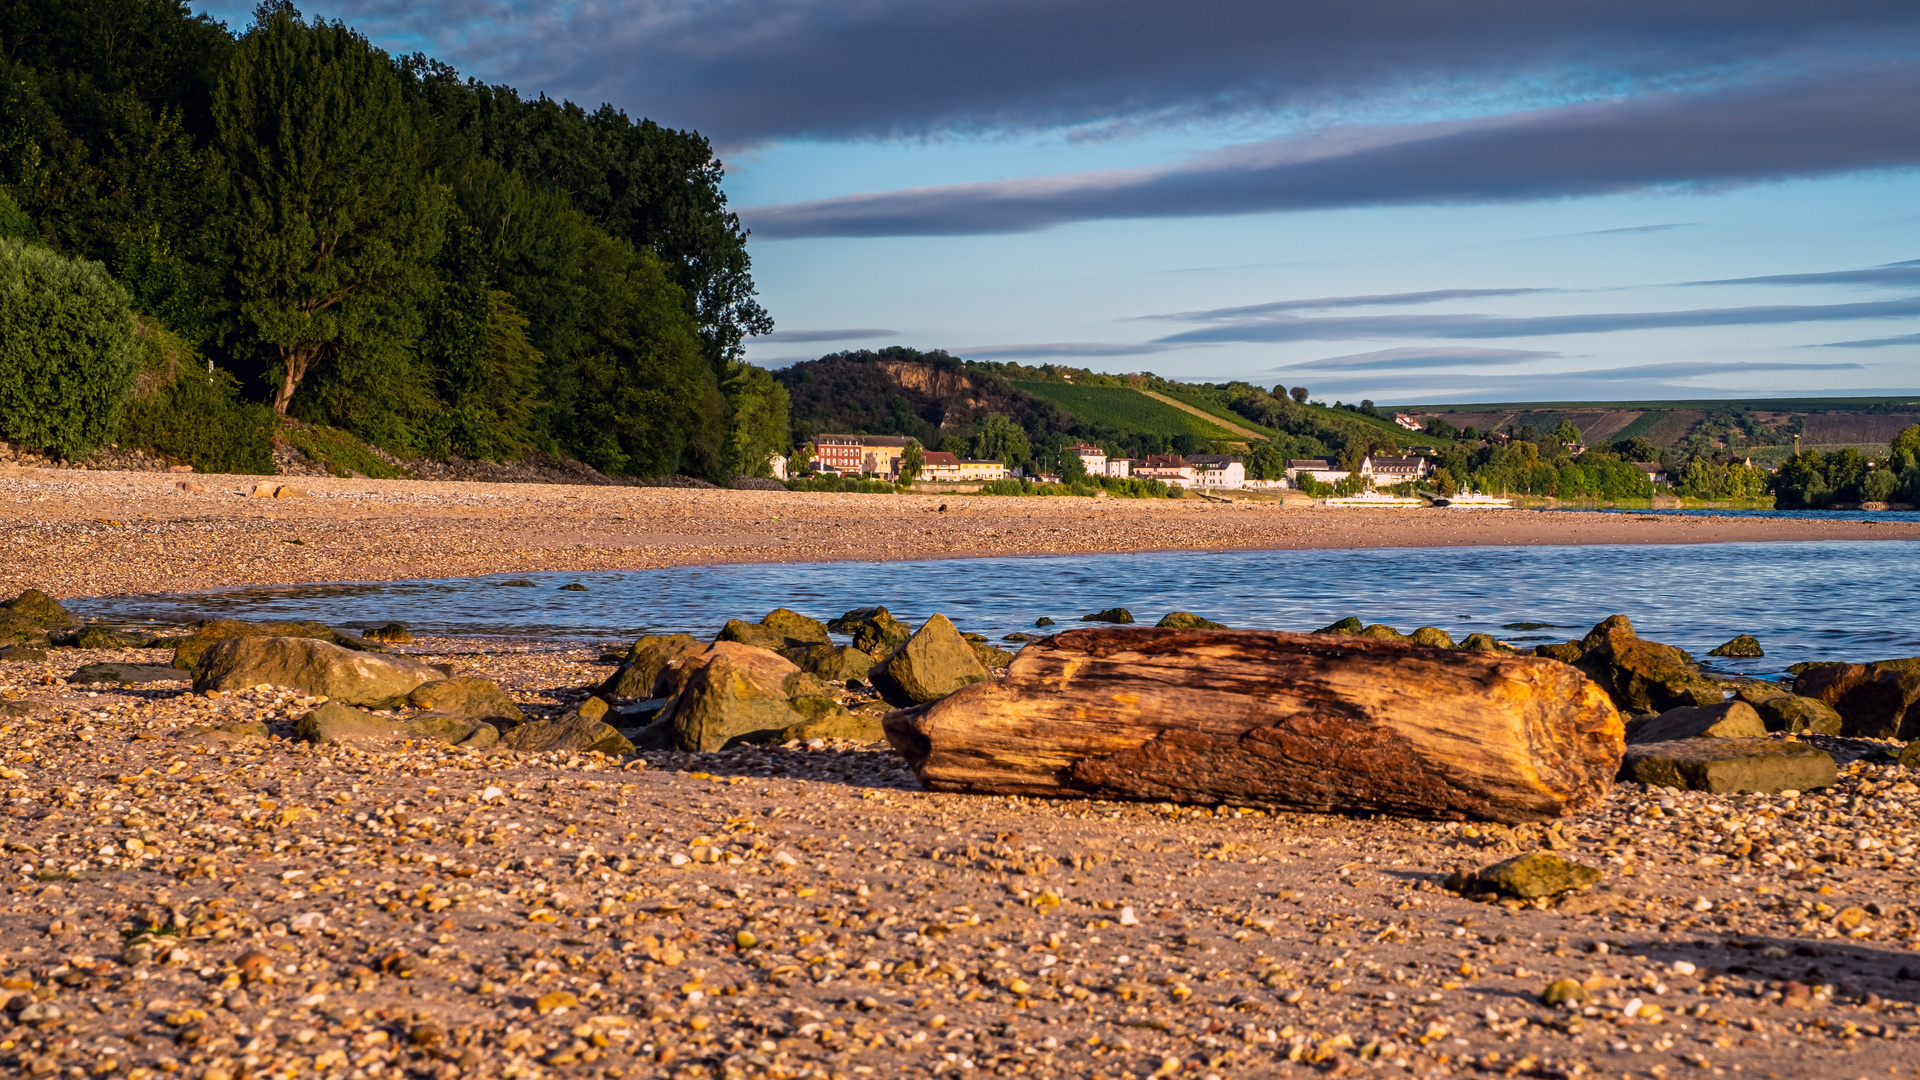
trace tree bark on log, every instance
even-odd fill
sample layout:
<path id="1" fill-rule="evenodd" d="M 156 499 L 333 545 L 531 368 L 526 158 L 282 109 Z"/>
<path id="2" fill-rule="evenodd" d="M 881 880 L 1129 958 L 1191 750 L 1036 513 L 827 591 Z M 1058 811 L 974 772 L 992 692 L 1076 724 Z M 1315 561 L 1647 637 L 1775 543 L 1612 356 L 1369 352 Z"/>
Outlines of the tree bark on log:
<path id="1" fill-rule="evenodd" d="M 1623 719 L 1603 690 L 1571 665 L 1544 658 L 1446 650 L 1364 638 L 1257 631 L 1116 628 L 1077 629 L 1028 642 L 1003 680 L 972 685 L 936 702 L 887 714 L 887 737 L 929 790 L 1043 797 L 1084 797 L 1517 822 L 1545 820 L 1592 807 L 1602 799 L 1619 769 L 1623 748 Z"/>

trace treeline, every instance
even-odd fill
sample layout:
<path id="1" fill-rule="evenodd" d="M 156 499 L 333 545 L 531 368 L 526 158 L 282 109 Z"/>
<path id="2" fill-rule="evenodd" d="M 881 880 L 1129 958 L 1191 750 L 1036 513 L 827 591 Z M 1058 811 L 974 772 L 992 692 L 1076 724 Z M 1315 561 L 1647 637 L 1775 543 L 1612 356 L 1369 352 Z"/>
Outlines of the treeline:
<path id="1" fill-rule="evenodd" d="M 1784 461 L 1776 478 L 1776 502 L 1780 509 L 1819 509 L 1842 503 L 1902 503 L 1920 506 L 1920 425 L 1911 425 L 1902 430 L 1890 443 L 1888 456 L 1875 462 L 1851 447 L 1827 455 L 1811 449 Z"/>
<path id="2" fill-rule="evenodd" d="M 0 435 L 75 457 L 114 437 L 198 464 L 260 462 L 277 415 L 342 428 L 398 455 L 511 459 L 531 450 L 570 455 L 611 474 L 765 475 L 767 454 L 788 448 L 787 394 L 768 373 L 741 361 L 743 338 L 772 328 L 754 296 L 744 230 L 725 204 L 721 166 L 700 134 L 476 82 L 425 56 L 392 57 L 343 24 L 306 19 L 286 0 L 264 3 L 238 36 L 177 0 L 0 0 L 0 244 L 7 244 L 0 333 L 16 336 L 27 313 L 56 311 L 22 291 L 65 274 L 106 280 L 87 310 L 126 327 L 125 340 L 44 341 L 40 357 L 101 352 L 67 388 L 99 403 L 78 428 L 33 400 L 2 397 L 15 377 L 0 369 Z"/>
<path id="3" fill-rule="evenodd" d="M 1469 427 L 1457 433 L 1462 439 L 1443 451 L 1430 483 L 1442 496 L 1468 490 L 1501 495 L 1531 495 L 1578 501 L 1615 501 L 1649 498 L 1657 485 L 1638 463 L 1658 464 L 1667 474 L 1669 490 L 1683 496 L 1714 500 L 1763 500 L 1771 489 L 1771 474 L 1724 451 L 1709 447 L 1663 452 L 1641 437 L 1591 447 L 1576 453 L 1581 434 L 1572 423 L 1563 423 L 1545 434 L 1525 424 L 1508 434 L 1483 439 Z"/>

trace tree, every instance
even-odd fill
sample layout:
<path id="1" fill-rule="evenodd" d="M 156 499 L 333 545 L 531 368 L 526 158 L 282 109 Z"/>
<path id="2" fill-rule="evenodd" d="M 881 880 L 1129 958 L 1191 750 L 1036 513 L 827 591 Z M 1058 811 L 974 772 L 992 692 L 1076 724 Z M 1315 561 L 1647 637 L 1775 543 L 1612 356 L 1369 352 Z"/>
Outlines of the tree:
<path id="1" fill-rule="evenodd" d="M 231 276 L 240 334 L 271 359 L 275 412 L 284 415 L 302 382 L 316 368 L 355 350 L 371 362 L 402 352 L 408 344 L 415 301 L 431 288 L 431 261 L 440 247 L 444 212 L 436 186 L 423 169 L 413 113 L 402 99 L 400 80 L 387 56 L 342 24 L 306 23 L 285 0 L 264 5 L 227 67 L 211 103 L 217 143 L 232 182 Z"/>
<path id="2" fill-rule="evenodd" d="M 1920 424 L 1907 426 L 1890 441 L 1890 457 L 1897 459 L 1904 453 L 1908 458 L 1920 459 Z"/>
<path id="3" fill-rule="evenodd" d="M 1309 395 L 1309 391 L 1307 387 L 1303 386 L 1298 386 L 1291 389 L 1290 394 L 1292 400 L 1298 404 L 1303 405 L 1307 403 Z"/>
<path id="4" fill-rule="evenodd" d="M 722 388 L 731 408 L 728 429 L 728 444 L 731 467 L 736 474 L 757 477 L 772 475 L 770 456 L 785 452 L 790 442 L 788 393 L 767 370 L 737 360 L 729 364 L 729 375 Z"/>
<path id="5" fill-rule="evenodd" d="M 68 458 L 83 456 L 111 438 L 118 428 L 122 406 L 133 391 L 136 361 L 133 349 L 135 322 L 127 290 L 112 279 L 100 263 L 66 258 L 47 249 L 0 238 L 0 436 L 36 449 L 50 450 Z"/>
<path id="6" fill-rule="evenodd" d="M 1570 420 L 1564 418 L 1553 431 L 1552 436 L 1556 441 L 1565 446 L 1571 446 L 1579 444 L 1582 438 L 1582 434 L 1579 428 Z"/>
<path id="7" fill-rule="evenodd" d="M 982 460 L 998 460 L 1010 468 L 1026 463 L 1031 458 L 1032 448 L 1025 431 L 1004 414 L 995 413 L 989 415 L 971 442 L 971 457 Z"/>
<path id="8" fill-rule="evenodd" d="M 1451 497 L 1458 491 L 1457 483 L 1451 471 L 1443 466 L 1435 470 L 1430 479 L 1431 485 L 1438 494 L 1443 497 Z"/>
<path id="9" fill-rule="evenodd" d="M 909 484 L 918 479 L 925 463 L 924 453 L 918 441 L 910 438 L 900 458 L 900 482 Z"/>

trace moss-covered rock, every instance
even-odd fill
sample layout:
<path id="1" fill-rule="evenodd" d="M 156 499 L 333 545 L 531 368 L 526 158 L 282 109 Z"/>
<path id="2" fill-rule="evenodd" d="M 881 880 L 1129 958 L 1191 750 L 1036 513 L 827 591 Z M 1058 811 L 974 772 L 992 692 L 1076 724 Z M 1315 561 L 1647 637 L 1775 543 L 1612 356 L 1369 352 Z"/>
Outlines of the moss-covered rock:
<path id="1" fill-rule="evenodd" d="M 851 636 L 853 647 L 869 654 L 877 659 L 884 658 L 912 635 L 912 629 L 898 620 L 883 606 L 852 610 L 827 623 L 829 630 Z"/>
<path id="2" fill-rule="evenodd" d="M 1657 716 L 1628 724 L 1627 736 L 1628 744 L 1643 744 L 1693 738 L 1765 738 L 1767 730 L 1755 708 L 1744 701 L 1736 700 L 1717 705 L 1676 707 Z"/>
<path id="3" fill-rule="evenodd" d="M 1579 642 L 1570 642 L 1535 645 L 1534 655 L 1554 659 L 1571 664 L 1577 663 L 1584 654 L 1584 650 Z"/>
<path id="4" fill-rule="evenodd" d="M 470 676 L 458 676 L 426 682 L 409 693 L 408 704 L 415 708 L 451 715 L 489 720 L 500 718 L 510 725 L 525 721 L 525 715 L 513 700 L 492 681 Z"/>
<path id="5" fill-rule="evenodd" d="M 1742 634 L 1735 637 L 1710 651 L 1709 656 L 1732 658 L 1759 658 L 1765 655 L 1760 643 L 1752 635 Z"/>
<path id="6" fill-rule="evenodd" d="M 818 621 L 781 606 L 768 614 L 761 619 L 761 625 L 782 635 L 793 645 L 806 644 L 828 644 L 831 640 L 827 626 Z"/>
<path id="7" fill-rule="evenodd" d="M 1785 790 L 1809 790 L 1833 785 L 1838 775 L 1834 759 L 1826 752 L 1801 742 L 1780 742 L 1769 739 L 1690 739 L 1626 747 L 1620 778 L 1652 785 L 1720 793 L 1747 792 L 1775 793 Z"/>
<path id="8" fill-rule="evenodd" d="M 1491 635 L 1483 632 L 1469 634 L 1457 647 L 1460 650 L 1473 652 L 1514 654 L 1517 652 L 1511 646 L 1499 641 Z"/>
<path id="9" fill-rule="evenodd" d="M 153 647 L 160 639 L 151 633 L 103 627 L 87 627 L 72 635 L 69 643 L 78 648 L 97 650 L 142 649 Z"/>
<path id="10" fill-rule="evenodd" d="M 1348 616 L 1334 623 L 1312 632 L 1317 634 L 1340 635 L 1351 635 L 1360 633 L 1364 628 L 1360 620 L 1353 616 Z"/>
<path id="11" fill-rule="evenodd" d="M 1433 626 L 1424 626 L 1418 628 L 1406 637 L 1409 642 L 1426 647 L 1451 649 L 1456 647 L 1456 643 L 1450 634 L 1444 630 Z"/>
<path id="12" fill-rule="evenodd" d="M 1533 900 L 1591 887 L 1599 882 L 1603 876 L 1600 870 L 1573 861 L 1548 851 L 1534 851 L 1483 868 L 1474 877 L 1474 884 L 1482 891 L 1490 891 L 1524 900 Z"/>
<path id="13" fill-rule="evenodd" d="M 1378 640 L 1405 641 L 1407 637 L 1394 628 L 1383 624 L 1376 623 L 1365 626 L 1356 636 Z"/>
<path id="14" fill-rule="evenodd" d="M 872 672 L 874 685 L 890 703 L 904 707 L 937 700 L 967 685 L 988 679 L 989 673 L 973 651 L 972 644 L 965 640 L 944 615 L 936 614 Z"/>
<path id="15" fill-rule="evenodd" d="M 386 652 L 385 648 L 368 642 L 362 635 L 334 629 L 312 620 L 264 622 L 253 622 L 221 618 L 210 618 L 191 624 L 194 633 L 185 638 L 176 639 L 173 667 L 191 671 L 207 651 L 218 642 L 239 638 L 301 638 L 321 641 L 354 651 Z"/>
<path id="16" fill-rule="evenodd" d="M 1190 612 L 1176 611 L 1165 615 L 1155 624 L 1158 628 L 1181 629 L 1229 629 L 1225 625 Z"/>
<path id="17" fill-rule="evenodd" d="M 1101 622 L 1115 624 L 1131 624 L 1135 622 L 1134 617 L 1128 609 L 1121 607 L 1115 607 L 1083 615 L 1080 620 L 1084 622 Z"/>
<path id="18" fill-rule="evenodd" d="M 808 673 L 825 680 L 840 681 L 865 679 L 876 662 L 872 657 L 856 648 L 826 644 L 812 644 L 783 650 L 782 655 Z"/>
<path id="19" fill-rule="evenodd" d="M 1639 713 L 1662 712 L 1680 706 L 1700 706 L 1718 704 L 1724 697 L 1718 684 L 1700 675 L 1691 657 L 1683 649 L 1639 638 L 1630 621 L 1623 615 L 1613 615 L 1596 625 L 1582 641 L 1583 653 L 1577 665 L 1606 690 L 1622 710 Z"/>
<path id="20" fill-rule="evenodd" d="M 660 684 L 663 676 L 676 661 L 684 661 L 704 654 L 709 646 L 690 634 L 644 636 L 637 640 L 629 650 L 623 663 L 598 689 L 600 695 L 625 699 L 646 699 L 665 695 L 666 691 Z"/>

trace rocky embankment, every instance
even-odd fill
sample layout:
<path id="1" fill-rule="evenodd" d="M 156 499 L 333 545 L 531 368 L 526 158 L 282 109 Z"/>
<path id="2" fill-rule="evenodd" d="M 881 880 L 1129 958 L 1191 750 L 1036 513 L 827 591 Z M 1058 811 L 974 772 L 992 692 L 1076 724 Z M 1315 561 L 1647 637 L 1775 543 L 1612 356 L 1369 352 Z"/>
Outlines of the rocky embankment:
<path id="1" fill-rule="evenodd" d="M 940 704 L 999 683 L 1007 654 L 939 619 L 911 629 L 876 607 L 825 624 L 785 610 L 723 627 L 715 640 L 647 638 L 614 654 L 551 643 L 414 639 L 399 625 L 359 634 L 317 624 L 208 623 L 166 634 L 85 624 L 30 593 L 0 608 L 0 724 L 8 917 L 0 922 L 0 1064 L 24 1074 L 234 1079 L 244 1074 L 466 1076 L 1300 1076 L 1372 1070 L 1419 1076 L 1850 1076 L 1909 1070 L 1919 1047 L 1920 922 L 1911 906 L 1920 772 L 1900 762 L 1911 698 L 1903 662 L 1807 668 L 1790 685 L 1721 679 L 1614 618 L 1560 651 L 1625 717 L 1627 776 L 1582 812 L 1528 825 L 1272 812 L 1245 805 L 929 793 L 874 735 L 893 704 Z M 1831 771 L 1818 776 L 1715 767 L 1762 747 L 1805 747 Z M 1636 782 L 1642 748 L 1709 760 Z"/>

